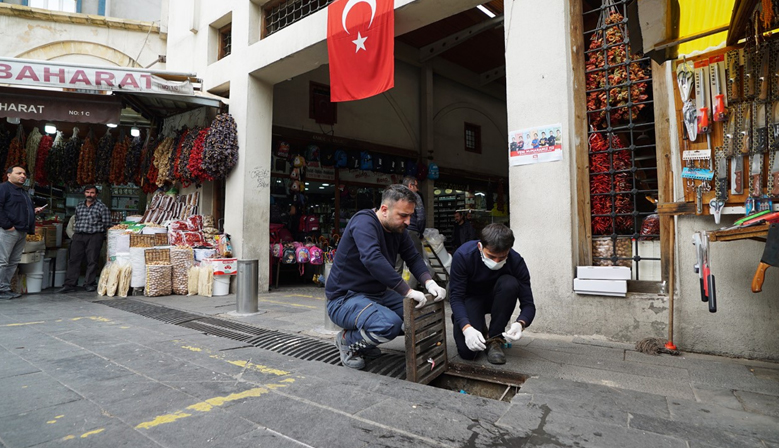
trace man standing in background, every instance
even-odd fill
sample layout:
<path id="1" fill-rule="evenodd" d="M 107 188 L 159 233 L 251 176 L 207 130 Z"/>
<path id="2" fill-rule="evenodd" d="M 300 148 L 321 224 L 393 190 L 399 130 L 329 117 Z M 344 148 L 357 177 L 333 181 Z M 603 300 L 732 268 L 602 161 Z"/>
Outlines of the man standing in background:
<path id="1" fill-rule="evenodd" d="M 107 206 L 97 198 L 97 188 L 92 185 L 84 187 L 85 201 L 80 202 L 76 208 L 74 228 L 75 232 L 71 242 L 68 267 L 64 285 L 57 293 L 75 292 L 78 281 L 82 262 L 86 257 L 87 267 L 84 285 L 86 291 L 96 291 L 96 284 L 97 264 L 107 230 L 111 225 L 110 212 Z"/>

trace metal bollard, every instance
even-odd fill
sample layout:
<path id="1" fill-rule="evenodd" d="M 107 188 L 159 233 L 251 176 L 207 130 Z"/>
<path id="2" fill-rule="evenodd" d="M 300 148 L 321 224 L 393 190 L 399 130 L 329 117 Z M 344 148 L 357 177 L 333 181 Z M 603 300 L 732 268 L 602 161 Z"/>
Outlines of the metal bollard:
<path id="1" fill-rule="evenodd" d="M 236 312 L 239 314 L 250 314 L 258 312 L 258 278 L 259 260 L 238 260 L 237 273 L 236 298 L 237 306 Z"/>

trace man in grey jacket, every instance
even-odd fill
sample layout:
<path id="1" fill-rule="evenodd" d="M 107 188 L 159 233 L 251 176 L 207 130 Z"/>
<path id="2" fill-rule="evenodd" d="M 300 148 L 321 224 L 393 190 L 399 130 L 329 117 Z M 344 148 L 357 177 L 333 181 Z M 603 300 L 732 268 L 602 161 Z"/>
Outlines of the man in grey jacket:
<path id="1" fill-rule="evenodd" d="M 403 185 L 409 188 L 416 195 L 416 205 L 407 230 L 415 247 L 425 261 L 427 258 L 422 246 L 421 239 L 426 226 L 426 211 L 421 197 L 419 194 L 418 181 L 415 177 L 405 176 L 402 181 Z M 428 270 L 432 277 L 436 275 L 428 265 Z M 399 268 L 402 269 L 402 263 Z"/>

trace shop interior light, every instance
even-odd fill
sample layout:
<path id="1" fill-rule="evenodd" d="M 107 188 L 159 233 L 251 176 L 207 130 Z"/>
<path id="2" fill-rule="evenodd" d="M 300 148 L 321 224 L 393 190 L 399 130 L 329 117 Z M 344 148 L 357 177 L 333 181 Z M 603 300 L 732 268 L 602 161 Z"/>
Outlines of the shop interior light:
<path id="1" fill-rule="evenodd" d="M 139 137 L 140 135 L 140 130 L 138 127 L 134 126 L 130 128 L 130 135 L 133 137 Z"/>
<path id="2" fill-rule="evenodd" d="M 330 185 L 327 183 L 323 183 L 322 185 L 323 187 L 327 187 Z"/>
<path id="3" fill-rule="evenodd" d="M 109 123 L 105 125 L 109 128 L 116 128 L 118 125 L 114 123 Z"/>
<path id="4" fill-rule="evenodd" d="M 325 189 L 325 187 L 324 186 L 320 186 L 319 189 Z"/>
<path id="5" fill-rule="evenodd" d="M 493 18 L 497 15 L 482 5 L 478 5 L 477 8 L 478 9 L 490 18 Z"/>
<path id="6" fill-rule="evenodd" d="M 305 182 L 306 187 L 307 186 L 311 184 L 309 182 Z"/>
<path id="7" fill-rule="evenodd" d="M 46 123 L 44 127 L 44 132 L 47 134 L 54 134 L 58 131 L 57 130 L 56 126 L 52 123 Z"/>
<path id="8" fill-rule="evenodd" d="M 6 120 L 8 123 L 13 124 L 19 124 L 20 122 L 20 118 L 16 117 L 7 117 Z"/>

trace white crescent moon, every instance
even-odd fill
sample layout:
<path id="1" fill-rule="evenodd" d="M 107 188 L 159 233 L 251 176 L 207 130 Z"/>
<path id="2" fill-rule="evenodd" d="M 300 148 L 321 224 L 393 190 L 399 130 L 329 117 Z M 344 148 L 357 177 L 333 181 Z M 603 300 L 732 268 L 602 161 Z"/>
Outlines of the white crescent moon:
<path id="1" fill-rule="evenodd" d="M 369 24 L 369 28 L 370 27 L 374 18 L 376 9 L 376 0 L 348 0 L 342 14 L 342 24 L 344 31 L 348 34 L 350 34 L 347 28 L 346 23 L 347 17 L 351 9 L 359 3 L 363 2 L 368 4 L 371 8 L 371 19 Z"/>

